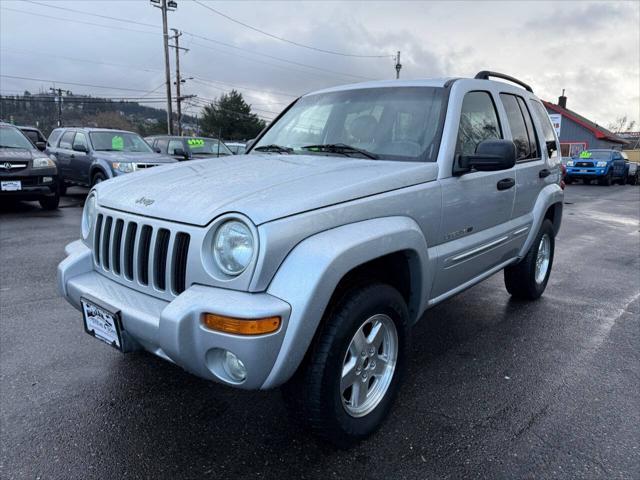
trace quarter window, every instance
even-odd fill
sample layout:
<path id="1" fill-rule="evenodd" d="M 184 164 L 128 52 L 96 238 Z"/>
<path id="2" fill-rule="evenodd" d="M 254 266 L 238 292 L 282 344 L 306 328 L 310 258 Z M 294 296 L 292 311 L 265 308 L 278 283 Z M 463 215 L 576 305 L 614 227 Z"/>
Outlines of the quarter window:
<path id="1" fill-rule="evenodd" d="M 71 150 L 72 146 L 73 140 L 75 133 L 74 131 L 66 131 L 62 136 L 60 140 L 59 146 L 60 147 L 58 148 Z"/>
<path id="2" fill-rule="evenodd" d="M 482 91 L 474 91 L 466 94 L 463 101 L 459 128 L 456 146 L 456 154 L 469 155 L 474 154 L 478 145 L 485 140 L 502 138 L 500 126 L 494 103 L 489 93 Z"/>

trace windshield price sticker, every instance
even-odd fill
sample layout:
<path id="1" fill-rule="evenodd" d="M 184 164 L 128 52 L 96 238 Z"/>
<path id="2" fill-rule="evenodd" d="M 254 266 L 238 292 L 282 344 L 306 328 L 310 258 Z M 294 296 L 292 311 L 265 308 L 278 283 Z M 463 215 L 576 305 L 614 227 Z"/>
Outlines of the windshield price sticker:
<path id="1" fill-rule="evenodd" d="M 203 139 L 191 138 L 192 139 L 188 139 L 187 142 L 190 148 L 198 148 L 203 147 L 205 142 L 204 141 Z"/>
<path id="2" fill-rule="evenodd" d="M 124 141 L 123 137 L 119 136 L 113 136 L 111 142 L 113 151 L 114 150 L 123 150 L 124 148 Z"/>
<path id="3" fill-rule="evenodd" d="M 586 159 L 591 158 L 592 155 L 590 151 L 582 151 L 580 154 L 580 158 Z"/>

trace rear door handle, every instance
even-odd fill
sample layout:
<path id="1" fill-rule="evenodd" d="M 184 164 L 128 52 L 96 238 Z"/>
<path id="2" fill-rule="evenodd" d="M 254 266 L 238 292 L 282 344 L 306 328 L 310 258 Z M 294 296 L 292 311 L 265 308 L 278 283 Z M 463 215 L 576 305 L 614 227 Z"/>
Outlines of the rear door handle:
<path id="1" fill-rule="evenodd" d="M 539 172 L 539 178 L 545 178 L 551 174 L 551 171 L 548 169 L 544 169 L 540 171 Z"/>
<path id="2" fill-rule="evenodd" d="M 498 191 L 499 190 L 506 190 L 512 188 L 515 184 L 515 180 L 512 178 L 501 179 L 497 184 Z"/>

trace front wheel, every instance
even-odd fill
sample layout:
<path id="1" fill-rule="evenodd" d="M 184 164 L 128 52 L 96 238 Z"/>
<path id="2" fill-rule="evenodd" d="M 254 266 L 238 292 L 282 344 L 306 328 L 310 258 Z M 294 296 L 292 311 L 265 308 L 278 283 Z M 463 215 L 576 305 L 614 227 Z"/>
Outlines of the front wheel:
<path id="1" fill-rule="evenodd" d="M 106 180 L 105 176 L 102 172 L 98 171 L 93 175 L 91 185 L 92 187 Z"/>
<path id="2" fill-rule="evenodd" d="M 294 377 L 282 390 L 288 404 L 293 407 L 293 413 L 309 427 L 313 433 L 341 448 L 346 448 L 367 437 L 378 429 L 388 414 L 400 385 L 406 362 L 409 340 L 409 316 L 405 301 L 397 290 L 385 284 L 372 284 L 350 291 L 332 310 L 324 322 L 307 358 Z"/>
<path id="3" fill-rule="evenodd" d="M 54 210 L 58 208 L 60 199 L 60 195 L 57 191 L 56 194 L 48 197 L 44 197 L 39 200 L 40 206 L 45 210 Z"/>
<path id="4" fill-rule="evenodd" d="M 530 300 L 538 299 L 544 292 L 551 272 L 554 256 L 555 242 L 553 226 L 549 219 L 545 219 L 534 241 L 527 254 L 520 262 L 504 269 L 504 280 L 507 291 L 515 298 Z"/>

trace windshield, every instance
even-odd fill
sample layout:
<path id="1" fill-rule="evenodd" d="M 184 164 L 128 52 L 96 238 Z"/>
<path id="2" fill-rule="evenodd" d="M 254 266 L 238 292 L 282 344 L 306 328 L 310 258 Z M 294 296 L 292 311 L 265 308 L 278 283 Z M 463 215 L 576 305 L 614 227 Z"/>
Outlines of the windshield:
<path id="1" fill-rule="evenodd" d="M 91 132 L 90 137 L 95 151 L 110 151 L 137 152 L 152 153 L 153 151 L 149 145 L 138 135 L 134 133 L 126 132 L 98 131 L 100 132 Z"/>
<path id="2" fill-rule="evenodd" d="M 440 125 L 443 120 L 444 100 L 444 89 L 431 87 L 383 88 L 357 89 L 323 93 L 302 97 L 271 127 L 253 148 L 251 152 L 270 151 L 278 151 L 274 146 L 291 149 L 289 153 L 312 153 L 314 149 L 309 150 L 302 147 L 317 145 L 336 145 L 353 147 L 371 153 L 375 157 L 386 160 L 417 161 L 435 161 L 438 153 Z M 334 152 L 322 151 L 331 154 L 357 154 L 342 148 Z"/>
<path id="3" fill-rule="evenodd" d="M 17 128 L 6 126 L 2 126 L 0 129 L 0 148 L 8 148 L 33 149 L 34 147 L 28 139 Z"/>
<path id="4" fill-rule="evenodd" d="M 605 151 L 584 151 L 572 158 L 576 159 L 599 160 L 609 160 L 611 157 L 611 152 Z"/>
<path id="5" fill-rule="evenodd" d="M 218 153 L 221 155 L 232 155 L 232 153 L 224 143 L 216 139 L 204 138 L 198 137 L 196 138 L 188 138 L 187 141 L 188 146 L 193 155 L 217 155 Z"/>

